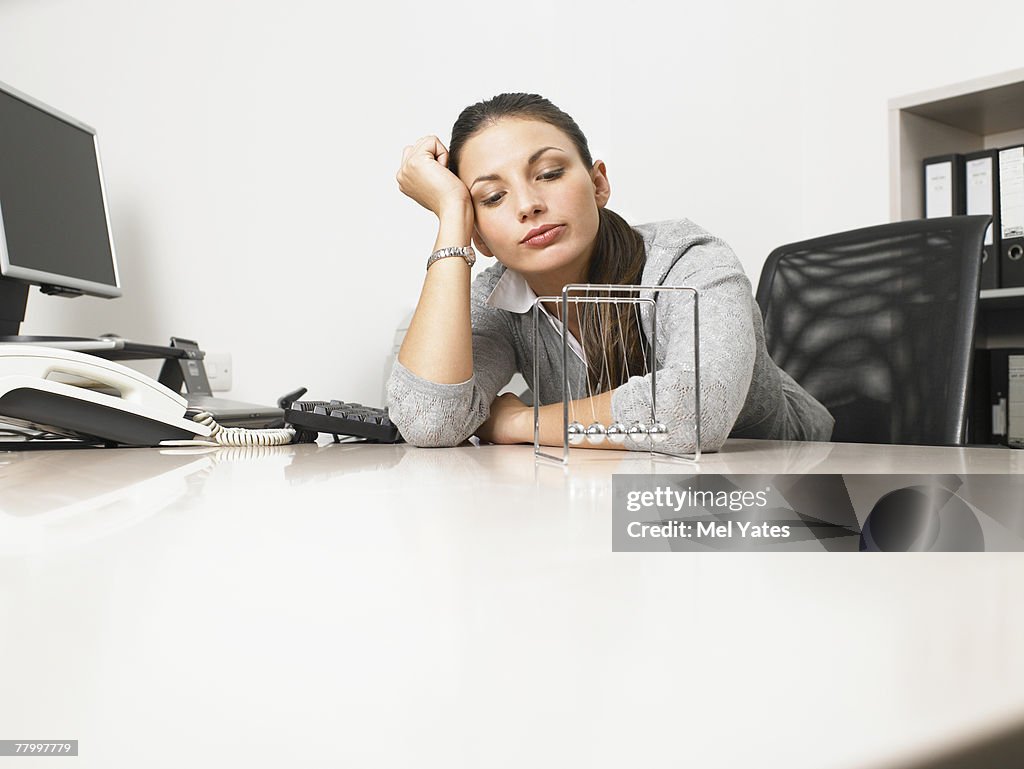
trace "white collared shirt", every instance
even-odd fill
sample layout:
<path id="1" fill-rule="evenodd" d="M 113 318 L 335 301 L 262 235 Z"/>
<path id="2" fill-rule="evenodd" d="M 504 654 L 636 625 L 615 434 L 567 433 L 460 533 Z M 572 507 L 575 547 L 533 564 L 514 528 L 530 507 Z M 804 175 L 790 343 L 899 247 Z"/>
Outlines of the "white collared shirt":
<path id="1" fill-rule="evenodd" d="M 537 300 L 537 296 L 523 276 L 511 269 L 505 269 L 486 300 L 488 306 L 519 314 L 531 312 Z M 585 353 L 580 343 L 570 331 L 567 333 L 569 347 L 578 358 L 586 365 Z M 563 324 L 541 304 L 539 308 L 559 335 L 563 334 Z"/>

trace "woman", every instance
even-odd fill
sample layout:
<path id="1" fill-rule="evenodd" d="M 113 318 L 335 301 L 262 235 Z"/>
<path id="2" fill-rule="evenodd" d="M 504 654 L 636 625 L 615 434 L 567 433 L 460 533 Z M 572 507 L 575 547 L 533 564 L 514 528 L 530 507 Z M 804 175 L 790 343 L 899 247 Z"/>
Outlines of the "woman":
<path id="1" fill-rule="evenodd" d="M 650 422 L 650 377 L 645 366 L 650 327 L 647 313 L 633 315 L 633 305 L 569 305 L 568 318 L 560 319 L 558 303 L 544 308 L 550 322 L 540 323 L 538 349 L 534 351 L 532 306 L 537 296 L 558 296 L 567 283 L 588 283 L 692 286 L 700 292 L 701 450 L 717 451 L 728 436 L 827 441 L 834 421 L 825 409 L 770 360 L 765 347 L 761 317 L 741 266 L 729 246 L 685 219 L 632 228 L 606 206 L 611 192 L 604 162 L 592 160 L 585 137 L 573 119 L 539 95 L 503 94 L 464 109 L 453 127 L 450 151 L 433 135 L 405 148 L 397 179 L 401 191 L 437 215 L 440 225 L 420 299 L 387 386 L 390 416 L 408 442 L 422 446 L 454 446 L 474 434 L 493 443 L 521 443 L 534 441 L 534 411 L 513 394 L 496 395 L 518 370 L 532 383 L 535 354 L 539 356 L 540 442 L 545 445 L 563 445 L 561 328 L 567 324 L 574 354 L 569 357 L 570 420 L 605 425 Z M 660 292 L 658 299 L 657 418 L 670 430 L 665 448 L 691 451 L 694 413 L 692 319 L 682 292 Z M 498 260 L 470 283 L 474 255 L 470 241 L 480 253 Z M 628 441 L 620 445 L 602 442 L 599 448 L 646 448 Z"/>

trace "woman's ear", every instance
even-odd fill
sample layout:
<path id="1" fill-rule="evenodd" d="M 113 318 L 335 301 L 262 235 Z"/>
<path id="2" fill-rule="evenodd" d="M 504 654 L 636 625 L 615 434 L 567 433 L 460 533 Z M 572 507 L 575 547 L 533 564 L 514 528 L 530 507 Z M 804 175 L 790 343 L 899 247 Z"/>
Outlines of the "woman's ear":
<path id="1" fill-rule="evenodd" d="M 491 251 L 475 226 L 474 227 L 472 239 L 477 250 L 485 256 L 493 258 L 495 256 Z"/>
<path id="2" fill-rule="evenodd" d="M 610 197 L 610 186 L 607 175 L 605 163 L 601 160 L 597 160 L 592 167 L 591 175 L 595 188 L 595 198 L 598 208 L 604 208 Z"/>

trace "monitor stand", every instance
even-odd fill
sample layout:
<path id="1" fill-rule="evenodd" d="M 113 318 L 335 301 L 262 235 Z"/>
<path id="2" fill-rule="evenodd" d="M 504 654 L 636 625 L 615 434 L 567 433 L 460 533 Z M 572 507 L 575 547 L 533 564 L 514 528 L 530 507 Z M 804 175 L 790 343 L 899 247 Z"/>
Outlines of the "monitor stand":
<path id="1" fill-rule="evenodd" d="M 0 343 L 10 343 L 64 346 L 75 343 L 95 343 L 101 341 L 93 338 L 62 336 L 27 336 L 18 334 L 26 313 L 30 285 L 7 279 L 0 278 Z"/>
<path id="2" fill-rule="evenodd" d="M 19 334 L 20 326 L 24 320 L 30 286 L 16 281 L 0 278 L 0 343 L 40 344 L 38 345 L 94 342 L 98 340 L 80 337 L 58 336 L 25 336 Z"/>
<path id="3" fill-rule="evenodd" d="M 36 344 L 80 351 L 112 360 L 165 359 L 158 381 L 178 393 L 184 383 L 192 407 L 211 412 L 222 426 L 254 427 L 283 426 L 284 409 L 227 400 L 213 397 L 202 361 L 204 354 L 195 342 L 174 338 L 168 347 L 136 343 L 116 337 L 95 338 L 19 335 L 20 325 L 24 319 L 29 285 L 0 278 L 0 343 Z"/>
<path id="4" fill-rule="evenodd" d="M 26 312 L 29 285 L 0 277 L 0 343 L 48 346 L 87 353 L 112 360 L 175 359 L 188 357 L 187 351 L 171 347 L 136 343 L 113 335 L 100 337 L 54 336 L 18 335 Z"/>
<path id="5" fill-rule="evenodd" d="M 0 337 L 17 336 L 25 316 L 29 285 L 0 278 Z"/>

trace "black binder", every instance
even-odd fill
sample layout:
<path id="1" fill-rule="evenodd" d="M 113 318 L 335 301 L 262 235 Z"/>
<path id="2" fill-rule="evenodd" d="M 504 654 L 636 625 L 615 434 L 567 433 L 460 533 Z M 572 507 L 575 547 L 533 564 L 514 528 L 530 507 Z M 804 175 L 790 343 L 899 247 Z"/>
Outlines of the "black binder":
<path id="1" fill-rule="evenodd" d="M 924 207 L 923 218 L 938 218 L 965 214 L 965 200 L 963 176 L 964 159 L 962 154 L 949 154 L 927 158 L 922 161 L 923 197 Z"/>
<path id="2" fill-rule="evenodd" d="M 1000 270 L 1002 287 L 1015 287 L 1024 286 L 1024 144 L 999 149 L 999 182 L 1000 202 L 1001 248 Z"/>
<path id="3" fill-rule="evenodd" d="M 992 368 L 990 350 L 977 347 L 974 352 L 970 390 L 970 409 L 967 420 L 967 442 L 971 445 L 989 445 L 993 443 L 993 401 L 994 393 L 991 389 Z"/>
<path id="4" fill-rule="evenodd" d="M 983 256 L 980 289 L 994 289 L 1000 287 L 1000 241 L 1001 232 L 999 216 L 999 175 L 998 150 L 990 149 L 964 155 L 965 211 L 967 215 L 982 214 L 992 215 L 993 221 L 986 231 L 983 248 Z"/>

